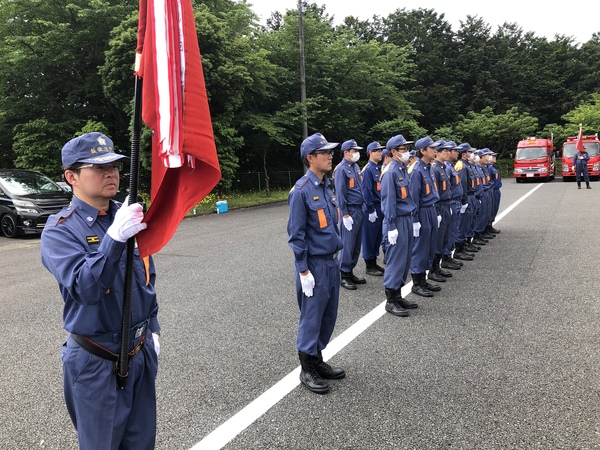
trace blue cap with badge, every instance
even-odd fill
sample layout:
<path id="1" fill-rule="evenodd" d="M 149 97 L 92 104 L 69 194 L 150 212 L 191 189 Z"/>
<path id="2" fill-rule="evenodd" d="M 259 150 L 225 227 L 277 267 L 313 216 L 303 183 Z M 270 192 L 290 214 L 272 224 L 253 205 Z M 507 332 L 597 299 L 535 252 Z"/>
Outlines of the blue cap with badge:
<path id="1" fill-rule="evenodd" d="M 369 153 L 374 150 L 383 149 L 385 148 L 385 146 L 381 146 L 378 141 L 374 141 L 367 146 L 366 152 Z"/>
<path id="2" fill-rule="evenodd" d="M 320 150 L 329 150 L 333 149 L 339 145 L 339 143 L 332 142 L 328 142 L 325 138 L 321 133 L 316 133 L 306 138 L 302 143 L 300 151 L 301 158 L 305 158 L 309 154 L 315 151 Z"/>
<path id="3" fill-rule="evenodd" d="M 354 149 L 358 150 L 362 150 L 364 148 L 359 146 L 355 140 L 351 139 L 344 142 L 341 147 L 341 151 L 348 151 Z"/>
<path id="4" fill-rule="evenodd" d="M 386 148 L 388 151 L 396 148 L 403 145 L 406 145 L 414 143 L 414 141 L 408 141 L 400 134 L 389 139 L 386 144 Z"/>
<path id="5" fill-rule="evenodd" d="M 419 150 L 424 149 L 428 147 L 436 148 L 440 145 L 439 142 L 434 142 L 430 136 L 426 136 L 416 141 L 415 146 L 416 149 Z"/>
<path id="6" fill-rule="evenodd" d="M 90 132 L 72 139 L 64 145 L 61 152 L 63 169 L 65 169 L 77 163 L 107 164 L 122 159 L 128 159 L 128 157 L 114 152 L 114 145 L 111 139 L 99 132 Z"/>

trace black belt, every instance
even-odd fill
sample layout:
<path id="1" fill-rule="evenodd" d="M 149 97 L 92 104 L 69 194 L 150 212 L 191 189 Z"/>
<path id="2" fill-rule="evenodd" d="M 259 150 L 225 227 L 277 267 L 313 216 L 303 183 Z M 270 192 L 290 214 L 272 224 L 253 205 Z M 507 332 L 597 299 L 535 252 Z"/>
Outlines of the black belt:
<path id="1" fill-rule="evenodd" d="M 90 353 L 101 358 L 115 362 L 118 362 L 120 355 L 109 350 L 92 340 L 88 337 L 71 333 L 72 336 L 75 342 Z M 128 353 L 130 359 L 141 351 L 145 343 L 146 335 L 144 334 L 135 348 Z"/>
<path id="2" fill-rule="evenodd" d="M 325 255 L 311 255 L 308 257 L 326 260 L 333 260 L 337 259 L 339 252 L 339 251 L 334 252 L 336 253 Z"/>

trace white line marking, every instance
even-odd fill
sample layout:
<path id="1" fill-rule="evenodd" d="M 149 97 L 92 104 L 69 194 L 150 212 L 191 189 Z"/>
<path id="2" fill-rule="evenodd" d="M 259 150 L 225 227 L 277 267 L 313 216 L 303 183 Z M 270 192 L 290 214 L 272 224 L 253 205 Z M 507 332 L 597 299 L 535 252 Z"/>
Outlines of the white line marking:
<path id="1" fill-rule="evenodd" d="M 299 377 L 301 368 L 299 366 L 229 419 L 191 448 L 191 450 L 218 450 L 222 448 L 275 405 L 300 384 Z M 323 357 L 325 361 L 333 357 L 386 313 L 385 308 L 385 300 L 356 322 L 328 344 L 327 348 L 323 350 Z M 498 222 L 529 196 L 544 184 L 540 184 L 507 208 L 499 215 L 494 223 Z M 410 292 L 413 283 L 409 282 L 401 289 L 402 296 L 406 297 Z"/>

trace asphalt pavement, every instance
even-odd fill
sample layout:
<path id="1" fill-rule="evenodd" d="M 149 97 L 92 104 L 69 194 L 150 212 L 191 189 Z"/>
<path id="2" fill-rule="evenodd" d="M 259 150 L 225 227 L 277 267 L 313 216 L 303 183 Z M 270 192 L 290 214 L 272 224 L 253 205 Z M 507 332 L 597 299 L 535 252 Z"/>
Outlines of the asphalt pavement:
<path id="1" fill-rule="evenodd" d="M 225 445 L 225 450 L 274 449 L 587 449 L 600 448 L 600 353 L 600 288 L 598 273 L 600 183 L 592 183 L 593 190 L 577 190 L 575 183 L 518 183 L 504 179 L 501 213 L 534 189 L 538 188 L 495 224 L 503 231 L 448 281 L 432 300 L 409 295 L 419 306 L 407 319 L 384 314 L 334 356 L 330 363 L 344 367 L 348 378 L 331 381 L 331 392 L 321 397 L 298 385 Z M 295 345 L 298 316 L 293 280 L 293 255 L 287 244 L 286 226 L 288 206 L 281 204 L 185 219 L 168 245 L 155 256 L 162 331 L 158 391 L 158 450 L 190 449 L 266 391 L 299 366 Z M 39 237 L 0 240 L 1 306 L 0 325 L 0 449 L 77 449 L 76 435 L 63 402 L 60 348 L 67 335 L 62 328 L 62 301 L 55 281 L 39 262 Z M 383 307 L 384 294 L 381 278 L 365 275 L 362 259 L 355 272 L 369 281 L 355 291 L 342 290 L 334 339 L 374 309 Z"/>

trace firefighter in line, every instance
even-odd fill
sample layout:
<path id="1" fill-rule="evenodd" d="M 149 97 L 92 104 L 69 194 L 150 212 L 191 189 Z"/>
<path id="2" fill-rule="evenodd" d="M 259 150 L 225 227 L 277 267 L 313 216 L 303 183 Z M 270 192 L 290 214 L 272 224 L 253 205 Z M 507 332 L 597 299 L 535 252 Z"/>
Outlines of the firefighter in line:
<path id="1" fill-rule="evenodd" d="M 336 167 L 334 171 L 334 180 L 336 196 L 342 222 L 340 227 L 343 246 L 341 257 L 341 286 L 350 290 L 357 290 L 356 284 L 366 284 L 365 278 L 356 276 L 353 271 L 357 264 L 360 252 L 364 214 L 363 209 L 364 200 L 362 186 L 362 175 L 359 167 L 356 163 L 360 158 L 360 152 L 363 148 L 357 145 L 356 141 L 351 139 L 344 142 L 341 147 L 343 159 Z"/>
<path id="2" fill-rule="evenodd" d="M 423 297 L 433 297 L 433 293 L 441 290 L 441 286 L 427 282 L 426 271 L 432 266 L 435 255 L 435 248 L 437 241 L 437 231 L 442 219 L 437 213 L 435 206 L 439 199 L 439 194 L 431 172 L 431 164 L 435 157 L 437 144 L 428 136 L 427 136 L 418 140 L 415 145 L 417 159 L 413 165 L 409 167 L 409 173 L 412 195 L 415 206 L 415 210 L 413 214 L 413 231 L 414 241 L 410 268 L 413 281 L 412 292 Z"/>
<path id="3" fill-rule="evenodd" d="M 382 231 L 383 215 L 381 211 L 381 186 L 380 181 L 381 171 L 382 151 L 385 147 L 375 141 L 369 144 L 366 149 L 369 160 L 362 171 L 363 181 L 362 185 L 364 202 L 364 216 L 368 218 L 363 225 L 362 244 L 362 252 L 366 267 L 366 274 L 374 276 L 383 276 L 384 269 L 377 264 L 377 259 L 382 240 Z"/>
<path id="4" fill-rule="evenodd" d="M 408 141 L 401 135 L 397 135 L 387 140 L 386 149 L 392 157 L 388 166 L 382 171 L 381 182 L 382 210 L 384 217 L 384 237 L 387 241 L 386 260 L 386 268 L 383 279 L 386 298 L 385 310 L 393 315 L 405 317 L 409 315 L 409 309 L 413 309 L 418 307 L 417 303 L 402 298 L 401 289 L 405 284 L 410 266 L 412 254 L 414 226 L 412 217 L 415 206 L 411 193 L 410 179 L 407 173 L 406 164 L 408 160 L 408 145 L 414 141 Z"/>
<path id="5" fill-rule="evenodd" d="M 475 219 L 474 228 L 474 242 L 478 245 L 486 244 L 496 236 L 486 232 L 489 220 L 491 216 L 492 198 L 492 191 L 493 186 L 491 182 L 491 177 L 487 166 L 488 160 L 489 150 L 485 148 L 476 151 L 476 169 L 478 176 L 478 182 L 476 188 L 476 196 L 480 201 L 480 207 Z"/>
<path id="6" fill-rule="evenodd" d="M 449 159 L 445 162 L 447 175 L 449 179 L 452 193 L 451 207 L 452 213 L 450 219 L 448 238 L 442 251 L 442 258 L 441 267 L 447 269 L 458 270 L 463 266 L 463 262 L 458 258 L 453 258 L 453 251 L 455 251 L 455 257 L 457 252 L 455 247 L 460 221 L 461 211 L 463 196 L 463 187 L 461 181 L 459 172 L 455 169 L 454 165 L 458 160 L 459 157 L 457 145 L 454 141 L 448 141 L 446 144 L 449 150 Z M 467 256 L 467 260 L 472 260 L 473 258 Z M 466 203 L 466 195 L 464 200 Z"/>
<path id="7" fill-rule="evenodd" d="M 501 197 L 501 192 L 502 182 L 501 175 L 499 169 L 495 167 L 497 153 L 492 151 L 490 154 L 490 158 L 488 166 L 492 180 L 493 186 L 493 203 L 492 212 L 487 231 L 491 233 L 498 234 L 500 233 L 500 230 L 493 227 L 499 208 Z"/>
<path id="8" fill-rule="evenodd" d="M 381 247 L 383 255 L 383 261 L 386 265 L 386 253 L 388 245 L 389 245 L 387 237 L 387 231 L 384 219 L 382 221 L 382 236 Z M 382 151 L 382 158 L 383 160 L 381 168 L 381 176 L 386 168 L 392 161 L 392 156 L 387 148 L 383 148 Z"/>
<path id="9" fill-rule="evenodd" d="M 475 175 L 471 160 L 473 156 L 473 149 L 467 141 L 458 145 L 457 148 L 460 158 L 455 165 L 455 169 L 460 175 L 461 182 L 463 189 L 463 196 L 461 200 L 461 205 L 457 236 L 455 244 L 456 250 L 455 255 L 456 259 L 464 260 L 472 260 L 474 256 L 473 252 L 477 252 L 480 248 L 471 244 L 471 240 L 473 236 L 472 223 L 475 210 Z"/>
<path id="10" fill-rule="evenodd" d="M 452 213 L 451 204 L 452 198 L 451 181 L 448 175 L 446 166 L 449 156 L 449 147 L 443 139 L 434 142 L 437 144 L 435 159 L 432 163 L 431 170 L 435 183 L 438 189 L 439 197 L 436 207 L 438 217 L 441 217 L 437 232 L 437 240 L 435 243 L 435 254 L 433 263 L 429 270 L 429 279 L 438 282 L 445 282 L 447 278 L 452 277 L 452 273 L 440 267 L 444 247 L 447 245 L 450 235 L 450 226 L 452 222 Z"/>
<path id="11" fill-rule="evenodd" d="M 323 360 L 322 351 L 328 344 L 334 329 L 337 317 L 340 285 L 340 275 L 338 254 L 342 248 L 342 241 L 339 234 L 337 203 L 326 174 L 332 169 L 333 152 L 338 143 L 328 142 L 322 134 L 316 133 L 304 140 L 301 145 L 300 155 L 308 169 L 305 175 L 298 180 L 290 192 L 288 199 L 290 210 L 287 228 L 289 238 L 288 242 L 293 251 L 295 260 L 295 275 L 297 300 L 300 312 L 297 340 L 297 348 L 301 366 L 300 381 L 311 391 L 322 395 L 329 391 L 329 386 L 324 379 L 340 379 L 345 377 L 345 370 L 331 366 Z"/>

